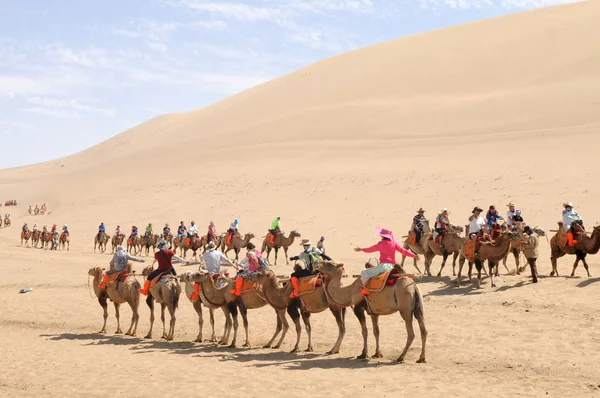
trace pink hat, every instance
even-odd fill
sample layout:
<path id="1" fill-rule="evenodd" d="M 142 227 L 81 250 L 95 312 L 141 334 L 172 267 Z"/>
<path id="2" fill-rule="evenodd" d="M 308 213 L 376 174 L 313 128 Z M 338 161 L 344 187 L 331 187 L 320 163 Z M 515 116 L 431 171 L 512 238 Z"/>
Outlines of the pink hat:
<path id="1" fill-rule="evenodd" d="M 395 239 L 392 231 L 386 228 L 384 228 L 377 226 L 376 229 L 376 233 L 381 236 L 381 237 L 390 239 L 391 241 L 395 242 Z"/>

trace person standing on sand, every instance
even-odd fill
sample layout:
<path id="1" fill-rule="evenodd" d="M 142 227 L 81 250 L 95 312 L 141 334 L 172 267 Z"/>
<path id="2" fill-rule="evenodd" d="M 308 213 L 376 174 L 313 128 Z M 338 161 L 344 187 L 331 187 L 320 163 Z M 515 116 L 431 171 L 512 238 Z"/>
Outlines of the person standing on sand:
<path id="1" fill-rule="evenodd" d="M 369 279 L 382 273 L 393 269 L 396 263 L 395 253 L 399 252 L 407 257 L 419 260 L 419 256 L 411 251 L 403 248 L 399 245 L 395 239 L 392 231 L 385 228 L 376 227 L 376 233 L 382 238 L 379 242 L 371 247 L 363 248 L 358 247 L 354 249 L 357 252 L 363 252 L 367 253 L 380 252 L 379 265 L 375 267 L 367 268 L 361 271 L 361 278 L 364 287 Z M 363 296 L 369 295 L 370 291 L 365 286 L 360 293 Z"/>
<path id="2" fill-rule="evenodd" d="M 529 226 L 525 226 L 524 232 L 527 236 L 524 240 L 523 251 L 526 258 L 530 267 L 533 281 L 533 283 L 538 283 L 536 261 L 539 255 L 539 237 Z"/>

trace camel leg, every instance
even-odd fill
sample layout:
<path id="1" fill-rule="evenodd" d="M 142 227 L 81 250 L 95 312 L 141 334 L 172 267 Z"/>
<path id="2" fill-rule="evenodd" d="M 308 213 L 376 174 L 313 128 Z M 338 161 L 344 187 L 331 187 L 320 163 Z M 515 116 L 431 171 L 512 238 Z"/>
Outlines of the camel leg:
<path id="1" fill-rule="evenodd" d="M 413 260 L 413 264 L 414 268 L 418 271 L 419 274 L 423 274 L 422 273 L 419 267 L 418 266 L 418 262 L 416 258 L 414 259 Z"/>
<path id="2" fill-rule="evenodd" d="M 116 334 L 123 334 L 123 333 L 120 327 L 120 304 L 119 304 L 115 302 L 114 304 L 115 310 L 115 316 L 117 320 L 117 329 L 115 333 Z"/>
<path id="3" fill-rule="evenodd" d="M 383 356 L 381 352 L 380 347 L 379 341 L 380 331 L 378 322 L 379 316 L 377 315 L 371 315 L 371 317 L 373 328 L 373 333 L 375 337 L 376 345 L 376 349 L 375 354 L 371 357 L 374 358 L 382 358 Z"/>
<path id="4" fill-rule="evenodd" d="M 203 324 L 203 320 L 202 305 L 200 300 L 196 300 L 194 301 L 193 302 L 193 306 L 198 316 L 199 326 L 199 333 L 197 337 L 193 342 L 197 342 L 201 343 L 203 339 L 202 340 Z M 214 332 L 214 323 L 213 325 L 213 334 Z"/>
<path id="5" fill-rule="evenodd" d="M 274 247 L 274 252 L 275 260 L 274 265 L 277 265 L 278 252 L 278 248 L 276 247 Z"/>
<path id="6" fill-rule="evenodd" d="M 406 257 L 403 253 L 402 258 L 400 265 L 402 267 L 404 266 L 404 262 L 405 262 Z M 404 245 L 404 249 L 407 249 L 406 245 Z"/>
<path id="7" fill-rule="evenodd" d="M 237 317 L 238 315 L 238 309 L 237 304 L 238 303 L 234 302 L 228 304 L 229 312 L 231 313 L 233 324 L 234 333 L 232 343 L 228 346 L 231 348 L 236 348 L 237 338 L 238 328 L 239 326 Z"/>
<path id="8" fill-rule="evenodd" d="M 214 311 L 213 309 L 209 309 L 210 318 L 211 328 L 212 332 L 211 337 L 209 341 L 211 342 L 215 342 L 217 341 L 215 331 L 215 324 Z"/>
<path id="9" fill-rule="evenodd" d="M 249 325 L 247 315 L 247 309 L 244 304 L 242 298 L 240 298 L 242 297 L 238 298 L 239 307 L 239 311 L 241 315 L 245 332 L 245 341 L 243 345 L 243 347 L 251 347 L 251 345 L 249 339 Z"/>
<path id="10" fill-rule="evenodd" d="M 103 326 L 99 333 L 104 334 L 106 333 L 106 326 L 108 315 L 107 305 L 107 301 L 106 297 L 101 294 L 101 297 L 98 297 L 98 301 L 101 306 L 102 306 L 103 310 L 103 317 L 104 321 Z"/>
<path id="11" fill-rule="evenodd" d="M 310 312 L 304 311 L 301 310 L 301 314 L 303 321 L 304 322 L 308 337 L 308 344 L 307 348 L 304 352 L 313 352 L 314 350 L 312 344 L 312 328 L 310 320 L 310 316 L 311 316 Z"/>
<path id="12" fill-rule="evenodd" d="M 466 260 L 465 258 L 461 256 L 459 259 L 459 269 L 458 274 L 456 280 L 457 287 L 460 287 L 460 281 L 464 264 Z"/>
<path id="13" fill-rule="evenodd" d="M 278 334 L 282 331 L 281 337 L 277 343 L 273 348 L 277 349 L 280 348 L 289 329 L 289 324 L 286 318 L 286 310 L 276 310 L 277 318 L 276 330 L 273 336 L 270 340 L 265 347 L 268 348 L 271 346 Z"/>
<path id="14" fill-rule="evenodd" d="M 149 308 L 150 312 L 150 328 L 145 338 L 148 339 L 152 338 L 153 324 L 155 319 L 154 312 L 154 300 L 151 294 L 149 293 L 147 297 L 146 302 Z"/>
<path id="15" fill-rule="evenodd" d="M 284 246 L 283 249 L 284 249 L 284 253 L 286 258 L 286 265 L 289 265 L 288 251 L 288 247 L 286 246 Z"/>
<path id="16" fill-rule="evenodd" d="M 335 343 L 333 348 L 326 354 L 338 354 L 344 337 L 346 332 L 344 315 L 346 310 L 342 308 L 333 307 L 329 307 L 334 316 L 338 327 L 338 337 Z"/>
<path id="17" fill-rule="evenodd" d="M 166 304 L 161 303 L 161 319 L 163 327 L 163 333 L 161 337 L 162 339 L 166 339 L 167 337 L 165 319 L 165 312 Z"/>
<path id="18" fill-rule="evenodd" d="M 453 260 L 452 264 L 453 270 L 453 276 L 456 276 L 456 263 L 459 253 L 460 252 L 454 252 L 453 255 Z"/>
<path id="19" fill-rule="evenodd" d="M 482 262 L 480 260 L 476 260 L 475 263 L 475 264 L 477 271 L 477 288 L 478 290 L 481 286 L 481 277 L 482 279 L 481 272 L 483 266 Z M 469 268 L 470 266 L 469 275 L 471 272 L 472 264 L 473 263 L 469 262 Z"/>
<path id="20" fill-rule="evenodd" d="M 167 307 L 170 315 L 170 325 L 169 332 L 166 338 L 167 341 L 172 341 L 174 338 L 174 333 L 176 322 L 176 307 L 172 305 L 168 305 Z"/>
<path id="21" fill-rule="evenodd" d="M 219 345 L 227 345 L 231 333 L 232 325 L 232 317 L 229 308 L 229 306 L 223 306 L 222 310 L 225 316 L 225 321 L 224 332 L 222 338 L 216 343 Z"/>
<path id="22" fill-rule="evenodd" d="M 443 256 L 443 260 L 441 264 L 441 267 L 437 275 L 437 277 L 441 277 L 443 268 L 444 268 L 449 254 L 448 253 L 447 251 L 444 251 Z"/>
<path id="23" fill-rule="evenodd" d="M 582 258 L 582 261 L 584 265 L 585 270 L 586 270 L 588 278 L 589 277 L 591 277 L 591 274 L 590 274 L 588 265 L 586 260 L 584 259 L 586 258 Z"/>
<path id="24" fill-rule="evenodd" d="M 138 310 L 139 306 L 139 297 L 136 297 L 133 301 L 129 301 L 129 304 L 132 311 L 132 315 L 131 324 L 129 329 L 126 334 L 126 335 L 134 337 L 136 335 L 137 325 L 139 318 L 139 314 Z M 134 293 L 137 294 L 137 291 Z"/>
<path id="25" fill-rule="evenodd" d="M 401 354 L 396 361 L 400 363 L 404 363 L 404 358 L 414 340 L 415 336 L 413 325 L 413 319 L 412 308 L 407 311 L 404 309 L 399 312 L 405 324 L 407 332 L 407 340 L 404 349 Z M 405 314 L 406 311 L 409 314 Z"/>
<path id="26" fill-rule="evenodd" d="M 493 288 L 496 287 L 495 282 L 494 284 L 493 276 L 498 276 L 498 274 L 493 272 L 494 268 L 497 264 L 490 260 L 488 260 L 488 264 L 490 272 L 491 287 Z"/>
<path id="27" fill-rule="evenodd" d="M 290 316 L 294 322 L 297 336 L 295 345 L 291 352 L 291 353 L 295 353 L 299 351 L 299 344 L 301 333 L 301 327 L 299 319 L 300 317 L 298 306 L 298 300 L 294 299 L 288 304 L 287 311 Z"/>

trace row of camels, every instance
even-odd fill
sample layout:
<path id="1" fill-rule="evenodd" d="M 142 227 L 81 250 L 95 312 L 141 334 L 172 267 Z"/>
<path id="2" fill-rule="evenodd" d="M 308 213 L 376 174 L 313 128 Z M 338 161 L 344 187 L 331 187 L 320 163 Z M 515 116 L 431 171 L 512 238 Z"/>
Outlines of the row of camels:
<path id="1" fill-rule="evenodd" d="M 515 260 L 516 267 L 513 273 L 518 275 L 525 270 L 520 263 L 520 255 L 523 251 L 522 231 L 506 231 L 501 234 L 492 245 L 483 245 L 476 256 L 467 252 L 465 244 L 468 239 L 459 234 L 465 230 L 460 226 L 454 226 L 443 239 L 444 251 L 431 238 L 431 229 L 427 220 L 424 224 L 424 232 L 419 241 L 412 244 L 405 240 L 403 247 L 423 256 L 425 266 L 424 275 L 432 277 L 431 268 L 432 261 L 435 256 L 442 256 L 441 268 L 436 276 L 440 277 L 448 257 L 452 254 L 453 258 L 453 276 L 457 276 L 456 283 L 460 285 L 461 274 L 464 263 L 468 262 L 469 267 L 468 276 L 471 281 L 472 265 L 476 266 L 478 273 L 477 287 L 480 286 L 482 269 L 490 278 L 492 287 L 496 287 L 492 278 L 499 275 L 498 265 L 501 261 L 509 274 L 510 272 L 506 265 L 508 257 L 512 252 Z M 596 254 L 600 249 L 600 226 L 595 226 L 591 233 L 583 233 L 578 238 L 578 243 L 572 247 L 567 245 L 567 233 L 563 227 L 562 222 L 558 222 L 558 227 L 550 241 L 552 270 L 549 276 L 558 276 L 557 260 L 567 254 L 576 256 L 571 276 L 575 276 L 575 271 L 579 263 L 582 262 L 589 278 L 591 276 L 586 259 L 587 254 Z M 546 236 L 545 230 L 534 226 L 533 231 L 539 236 Z M 490 270 L 489 275 L 482 265 L 487 261 Z M 414 267 L 421 273 L 415 258 Z M 456 272 L 457 259 L 459 266 L 458 276 Z M 402 256 L 402 267 L 407 256 Z"/>
<path id="2" fill-rule="evenodd" d="M 270 270 L 257 272 L 245 284 L 240 297 L 230 294 L 236 281 L 217 275 L 212 275 L 201 269 L 196 272 L 186 272 L 176 277 L 172 275 L 161 276 L 157 282 L 151 286 L 146 302 L 150 310 L 150 328 L 145 337 L 152 338 L 154 319 L 154 302 L 161 304 L 161 318 L 163 325 L 162 339 L 173 340 L 176 322 L 176 312 L 182 290 L 190 297 L 196 282 L 200 284 L 200 300 L 190 300 L 198 316 L 199 332 L 195 341 L 203 342 L 203 307 L 209 308 L 211 331 L 208 341 L 236 348 L 239 325 L 237 313 L 241 314 L 245 332 L 244 347 L 250 347 L 248 311 L 268 306 L 272 307 L 275 313 L 275 329 L 271 338 L 264 348 L 280 348 L 289 329 L 288 314 L 294 323 L 297 337 L 292 352 L 300 351 L 301 328 L 300 317 L 304 323 L 308 338 L 307 352 L 313 352 L 311 314 L 330 310 L 338 327 L 338 336 L 328 354 L 339 354 L 346 331 L 345 320 L 347 307 L 351 307 L 361 327 L 363 338 L 363 348 L 358 358 L 363 359 L 368 357 L 366 314 L 371 317 L 376 344 L 374 358 L 382 358 L 382 353 L 379 342 L 380 333 L 378 320 L 380 316 L 399 312 L 405 323 L 407 334 L 406 344 L 397 362 L 403 361 L 415 337 L 413 319 L 418 321 L 422 345 L 418 363 L 424 363 L 427 332 L 425 324 L 423 297 L 411 276 L 396 270 L 395 281 L 392 285 L 387 285 L 365 297 L 359 295 L 364 286 L 360 277 L 348 286 L 341 286 L 344 265 L 326 261 L 316 265 L 325 283 L 317 284 L 318 274 L 300 279 L 308 282 L 309 288 L 301 291 L 299 298 L 289 298 L 293 286 L 285 279 L 281 279 Z M 108 299 L 114 303 L 117 322 L 117 334 L 123 333 L 120 324 L 120 304 L 128 303 L 132 310 L 132 319 L 126 335 L 136 336 L 139 317 L 140 283 L 129 266 L 128 273 L 107 285 L 107 289 L 101 289 L 99 285 L 103 274 L 103 268 L 93 266 L 88 273 L 92 278 L 95 294 L 103 310 L 104 323 L 99 333 L 106 333 Z M 215 332 L 214 311 L 220 309 L 226 315 L 223 336 L 218 340 Z M 153 270 L 151 266 L 144 268 L 142 275 L 146 276 Z M 168 330 L 165 321 L 165 311 L 169 312 L 170 318 Z"/>
<path id="3" fill-rule="evenodd" d="M 101 232 L 94 236 L 94 253 L 97 249 L 100 253 L 106 253 L 108 242 L 111 241 L 111 253 L 116 253 L 117 247 L 121 245 L 126 241 L 126 248 L 129 253 L 133 255 L 141 254 L 144 249 L 147 257 L 150 253 L 151 248 L 153 253 L 157 243 L 163 237 L 157 234 L 146 235 L 139 235 L 130 240 L 123 234 L 110 237 L 106 232 Z M 277 265 L 278 254 L 280 249 L 283 249 L 286 260 L 286 264 L 289 264 L 288 248 L 295 242 L 295 239 L 301 237 L 300 233 L 294 230 L 286 236 L 282 233 L 276 235 L 274 241 L 270 242 L 266 237 L 263 237 L 261 252 L 266 252 L 268 261 L 273 250 L 275 257 L 274 265 Z M 208 237 L 204 235 L 187 238 L 174 237 L 169 233 L 165 238 L 176 252 L 178 248 L 183 258 L 187 257 L 188 251 L 192 251 L 192 258 L 197 258 L 197 252 L 201 250 L 205 252 L 205 247 L 208 243 Z M 238 233 L 231 237 L 230 241 L 227 240 L 226 234 L 222 234 L 215 237 L 213 241 L 218 248 L 227 256 L 229 252 L 233 251 L 235 255 L 235 261 L 239 260 L 239 254 L 256 235 L 249 233 L 242 235 Z"/>
<path id="4" fill-rule="evenodd" d="M 55 250 L 60 249 L 68 251 L 70 248 L 70 240 L 68 234 L 59 234 L 58 232 L 50 233 L 52 232 L 45 233 L 41 231 L 37 230 L 34 232 L 28 230 L 26 231 L 21 231 L 20 238 L 21 236 L 21 246 L 25 245 L 26 247 L 37 248 L 43 249 L 48 250 Z M 31 239 L 31 246 L 29 246 L 29 242 Z"/>

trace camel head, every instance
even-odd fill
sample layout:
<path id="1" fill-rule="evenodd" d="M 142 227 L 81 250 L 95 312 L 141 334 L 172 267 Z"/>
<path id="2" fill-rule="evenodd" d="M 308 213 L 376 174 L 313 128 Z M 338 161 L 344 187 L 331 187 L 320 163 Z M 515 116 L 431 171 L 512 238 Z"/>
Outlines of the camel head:
<path id="1" fill-rule="evenodd" d="M 245 236 L 244 240 L 248 242 L 252 239 L 256 238 L 254 237 L 256 236 L 252 233 L 246 233 Z"/>
<path id="2" fill-rule="evenodd" d="M 142 275 L 146 277 L 152 273 L 153 271 L 154 270 L 152 265 L 149 265 L 145 267 L 142 272 Z"/>
<path id="3" fill-rule="evenodd" d="M 426 235 L 427 234 L 431 232 L 431 228 L 430 225 L 429 220 L 425 220 L 424 222 L 423 220 L 423 231 Z"/>
<path id="4" fill-rule="evenodd" d="M 101 276 L 104 270 L 105 269 L 98 266 L 97 266 L 89 269 L 88 274 L 90 276 Z"/>
<path id="5" fill-rule="evenodd" d="M 189 282 L 193 282 L 192 275 L 193 273 L 189 271 L 187 272 L 185 272 L 179 275 L 178 276 L 179 281 L 184 283 Z"/>
<path id="6" fill-rule="evenodd" d="M 265 282 L 268 279 L 274 276 L 274 275 L 273 271 L 269 270 L 262 270 L 264 271 L 259 271 L 251 274 L 250 279 L 252 282 L 261 284 Z"/>
<path id="7" fill-rule="evenodd" d="M 297 238 L 301 237 L 301 234 L 295 230 L 292 230 L 290 233 L 290 237 L 294 237 Z"/>
<path id="8" fill-rule="evenodd" d="M 517 240 L 522 238 L 523 236 L 524 235 L 520 232 L 516 231 L 508 231 L 502 234 L 505 235 L 511 240 Z"/>
<path id="9" fill-rule="evenodd" d="M 540 227 L 537 226 L 531 229 L 539 236 L 546 236 L 546 232 Z"/>
<path id="10" fill-rule="evenodd" d="M 339 264 L 332 261 L 322 261 L 315 265 L 314 269 L 320 272 L 327 277 L 331 277 L 343 273 L 344 268 L 344 264 L 339 263 Z"/>
<path id="11" fill-rule="evenodd" d="M 204 270 L 199 270 L 201 271 L 194 272 L 190 272 L 189 274 L 190 281 L 201 283 L 205 281 L 209 276 L 210 278 L 210 274 L 208 271 Z"/>

